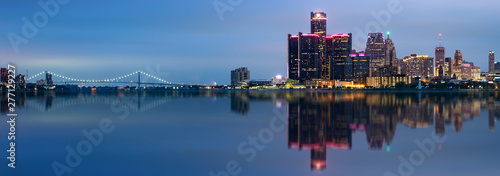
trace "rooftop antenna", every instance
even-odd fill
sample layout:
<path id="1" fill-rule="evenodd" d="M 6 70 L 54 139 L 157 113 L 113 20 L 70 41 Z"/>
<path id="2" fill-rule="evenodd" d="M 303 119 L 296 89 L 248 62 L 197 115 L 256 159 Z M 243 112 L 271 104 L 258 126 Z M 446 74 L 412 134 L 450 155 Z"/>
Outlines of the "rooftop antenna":
<path id="1" fill-rule="evenodd" d="M 442 34 L 440 32 L 439 37 L 439 47 L 441 47 L 441 40 Z"/>

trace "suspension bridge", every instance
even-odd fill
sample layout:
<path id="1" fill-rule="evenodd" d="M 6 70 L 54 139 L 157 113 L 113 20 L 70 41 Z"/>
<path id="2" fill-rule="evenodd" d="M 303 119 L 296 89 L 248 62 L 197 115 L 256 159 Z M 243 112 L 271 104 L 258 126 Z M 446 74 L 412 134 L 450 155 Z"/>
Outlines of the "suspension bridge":
<path id="1" fill-rule="evenodd" d="M 114 83 L 118 84 L 122 83 L 122 84 L 126 83 L 137 84 L 140 88 L 141 84 L 146 85 L 170 86 L 181 86 L 186 84 L 178 84 L 169 82 L 157 76 L 152 75 L 148 73 L 139 70 L 134 72 L 117 77 L 113 77 L 105 79 L 87 79 L 75 78 L 67 76 L 50 71 L 43 71 L 39 73 L 29 77 L 25 80 L 28 82 L 35 80 L 41 77 L 44 79 L 46 79 L 44 76 L 48 74 L 53 76 L 50 78 L 52 79 L 55 77 L 61 78 L 57 81 L 52 80 L 54 84 L 64 84 L 79 83 L 77 84 L 84 83 Z M 147 78 L 146 81 L 141 81 L 141 75 Z M 136 75 L 138 80 L 132 80 Z"/>

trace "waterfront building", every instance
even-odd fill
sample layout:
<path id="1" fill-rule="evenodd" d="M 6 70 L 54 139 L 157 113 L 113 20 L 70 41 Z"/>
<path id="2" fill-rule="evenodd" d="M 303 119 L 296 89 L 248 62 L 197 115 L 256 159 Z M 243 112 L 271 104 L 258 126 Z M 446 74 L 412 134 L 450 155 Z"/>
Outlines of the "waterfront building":
<path id="1" fill-rule="evenodd" d="M 496 73 L 495 64 L 495 60 L 494 51 L 489 51 L 489 73 L 494 74 L 492 73 Z"/>
<path id="2" fill-rule="evenodd" d="M 453 67 L 453 78 L 460 80 L 462 79 L 462 67 L 463 63 L 462 58 L 462 54 L 460 50 L 456 50 L 455 55 Z"/>
<path id="3" fill-rule="evenodd" d="M 231 86 L 234 87 L 238 85 L 238 83 L 243 81 L 251 79 L 250 78 L 250 71 L 246 68 L 248 67 L 240 67 L 242 68 L 238 68 L 231 71 Z"/>

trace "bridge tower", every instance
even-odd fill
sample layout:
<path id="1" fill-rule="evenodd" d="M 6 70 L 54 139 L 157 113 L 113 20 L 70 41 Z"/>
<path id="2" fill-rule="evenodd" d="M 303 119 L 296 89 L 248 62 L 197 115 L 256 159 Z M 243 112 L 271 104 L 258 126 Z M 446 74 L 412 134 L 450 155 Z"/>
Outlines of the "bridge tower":
<path id="1" fill-rule="evenodd" d="M 139 71 L 138 74 L 138 89 L 140 89 L 140 88 L 141 78 L 140 80 L 141 76 L 140 78 L 141 75 L 141 71 Z"/>

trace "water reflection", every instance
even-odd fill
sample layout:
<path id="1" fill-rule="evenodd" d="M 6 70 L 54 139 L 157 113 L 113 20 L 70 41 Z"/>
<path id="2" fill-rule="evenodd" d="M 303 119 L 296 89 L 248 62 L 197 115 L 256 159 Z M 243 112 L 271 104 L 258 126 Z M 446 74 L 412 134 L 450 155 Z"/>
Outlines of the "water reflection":
<path id="1" fill-rule="evenodd" d="M 49 112 L 84 104 L 116 104 L 125 105 L 135 112 L 143 112 L 160 106 L 166 102 L 189 98 L 230 98 L 230 111 L 239 115 L 247 115 L 251 110 L 251 104 L 256 101 L 269 102 L 278 107 L 282 106 L 288 110 L 288 148 L 310 151 L 310 169 L 315 170 L 324 170 L 327 166 L 327 149 L 340 150 L 350 150 L 353 146 L 353 133 L 365 133 L 368 150 L 379 151 L 389 151 L 391 143 L 396 135 L 397 125 L 401 124 L 413 129 L 428 128 L 433 125 L 434 131 L 437 136 L 444 136 L 447 128 L 452 128 L 457 134 L 461 131 L 464 123 L 478 117 L 483 111 L 488 113 L 488 123 L 484 129 L 493 132 L 496 122 L 500 117 L 500 101 L 498 92 L 359 92 L 287 91 L 169 91 L 165 92 L 126 92 L 61 94 L 52 92 L 38 93 L 20 93 L 16 95 L 16 105 L 17 109 L 32 108 L 42 112 Z M 3 93 L 0 98 L 1 102 L 1 114 L 7 113 L 7 98 Z"/>

